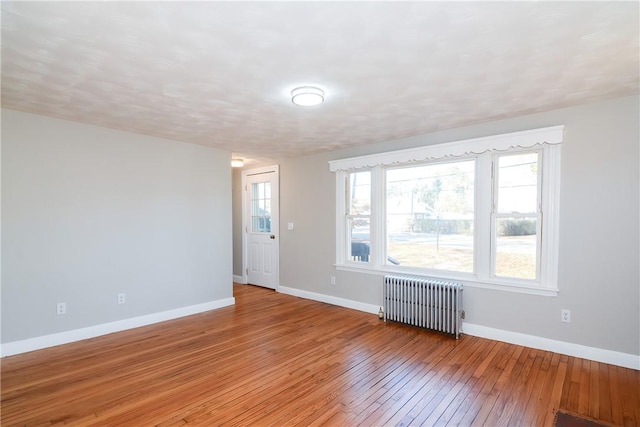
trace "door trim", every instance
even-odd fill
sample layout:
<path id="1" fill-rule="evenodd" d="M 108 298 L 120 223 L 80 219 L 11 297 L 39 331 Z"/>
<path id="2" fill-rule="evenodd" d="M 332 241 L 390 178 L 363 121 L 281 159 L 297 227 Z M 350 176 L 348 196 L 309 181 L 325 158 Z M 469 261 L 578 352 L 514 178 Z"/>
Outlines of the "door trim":
<path id="1" fill-rule="evenodd" d="M 248 202 L 247 177 L 268 173 L 275 173 L 275 179 L 279 188 L 279 165 L 272 165 L 242 171 L 241 192 L 242 190 L 242 243 L 243 247 L 242 252 L 242 283 L 247 284 L 248 280 L 247 267 L 248 269 L 248 242 L 247 233 L 249 225 L 249 216 L 247 210 Z M 277 220 L 278 228 L 277 233 L 276 246 L 278 253 L 278 262 L 274 265 L 275 289 L 277 292 L 279 288 L 279 243 L 280 239 L 279 220 L 279 207 L 280 193 L 278 187 L 278 216 Z"/>

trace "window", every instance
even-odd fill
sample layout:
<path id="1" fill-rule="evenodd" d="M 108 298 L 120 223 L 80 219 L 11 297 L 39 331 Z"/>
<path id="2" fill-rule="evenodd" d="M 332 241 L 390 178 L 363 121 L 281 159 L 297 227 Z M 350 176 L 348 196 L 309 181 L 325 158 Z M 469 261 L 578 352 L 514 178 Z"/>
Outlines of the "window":
<path id="1" fill-rule="evenodd" d="M 466 284 L 544 294 L 555 294 L 557 290 L 557 253 L 560 147 L 562 140 L 563 126 L 424 147 L 330 162 L 330 169 L 336 173 L 337 196 L 336 264 L 338 268 L 378 273 L 403 272 L 462 281 Z"/>
<path id="2" fill-rule="evenodd" d="M 493 240 L 493 274 L 497 276 L 536 280 L 538 276 L 538 254 L 540 231 L 538 226 L 540 222 L 539 183 L 539 151 L 521 154 L 503 155 L 496 156 L 494 163 L 494 171 L 497 171 L 497 177 L 494 181 L 496 186 L 494 193 L 494 211 L 492 220 Z"/>
<path id="3" fill-rule="evenodd" d="M 363 172 L 356 172 L 348 174 L 347 193 L 347 210 L 346 215 L 348 234 L 348 242 L 349 256 L 353 261 L 369 263 L 370 247 L 371 205 L 371 174 L 368 170 Z"/>
<path id="4" fill-rule="evenodd" d="M 261 182 L 259 183 L 253 183 L 251 189 L 251 231 L 254 233 L 271 233 L 271 182 Z"/>
<path id="5" fill-rule="evenodd" d="M 464 272 L 473 272 L 474 230 L 474 180 L 475 160 L 466 160 L 454 162 L 430 164 L 400 168 L 386 169 L 386 251 L 389 257 L 397 261 L 398 265 L 430 269 Z"/>

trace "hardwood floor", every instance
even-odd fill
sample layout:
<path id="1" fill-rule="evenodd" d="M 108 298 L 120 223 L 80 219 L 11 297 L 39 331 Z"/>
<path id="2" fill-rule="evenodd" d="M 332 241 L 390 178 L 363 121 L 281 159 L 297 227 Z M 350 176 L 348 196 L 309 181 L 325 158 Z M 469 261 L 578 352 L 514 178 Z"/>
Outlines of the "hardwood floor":
<path id="1" fill-rule="evenodd" d="M 194 316 L 2 359 L 2 426 L 26 425 L 33 426 L 57 424 L 109 426 L 183 425 L 300 426 L 335 425 L 362 426 L 423 425 L 552 426 L 558 408 L 610 424 L 636 427 L 640 419 L 640 372 L 595 362 L 464 335 L 458 341 L 444 335 L 397 324 L 385 324 L 373 315 L 302 299 L 251 286 L 234 285 L 236 305 Z"/>

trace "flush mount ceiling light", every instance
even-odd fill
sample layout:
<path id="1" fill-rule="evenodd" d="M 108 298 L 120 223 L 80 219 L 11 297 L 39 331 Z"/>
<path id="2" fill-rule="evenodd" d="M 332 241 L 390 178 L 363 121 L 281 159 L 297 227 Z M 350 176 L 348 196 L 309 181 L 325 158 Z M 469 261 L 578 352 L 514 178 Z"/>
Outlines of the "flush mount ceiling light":
<path id="1" fill-rule="evenodd" d="M 243 167 L 244 165 L 243 159 L 237 158 L 232 158 L 231 161 L 231 167 L 235 168 L 239 167 Z"/>
<path id="2" fill-rule="evenodd" d="M 291 91 L 291 99 L 294 104 L 301 106 L 312 106 L 320 104 L 324 101 L 324 91 L 318 88 L 310 86 L 304 86 L 296 88 Z"/>

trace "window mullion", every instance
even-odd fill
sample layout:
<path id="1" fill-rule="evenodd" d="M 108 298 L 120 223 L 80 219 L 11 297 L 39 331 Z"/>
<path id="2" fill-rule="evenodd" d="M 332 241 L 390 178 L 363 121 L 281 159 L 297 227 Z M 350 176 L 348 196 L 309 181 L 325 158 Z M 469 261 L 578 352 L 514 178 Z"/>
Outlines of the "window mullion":
<path id="1" fill-rule="evenodd" d="M 385 212 L 386 198 L 386 192 L 384 170 L 381 166 L 377 166 L 372 169 L 371 186 L 371 202 L 372 206 L 371 215 L 371 252 L 372 256 L 371 261 L 374 267 L 380 267 L 385 265 L 386 253 L 386 243 L 385 220 L 386 216 Z"/>
<path id="2" fill-rule="evenodd" d="M 491 263 L 493 251 L 492 236 L 492 215 L 494 202 L 492 196 L 493 192 L 492 171 L 492 157 L 490 153 L 485 153 L 477 157 L 476 169 L 475 198 L 476 205 L 475 208 L 475 227 L 474 252 L 475 256 L 474 265 L 474 271 L 476 276 L 480 278 L 489 278 L 491 270 Z"/>

